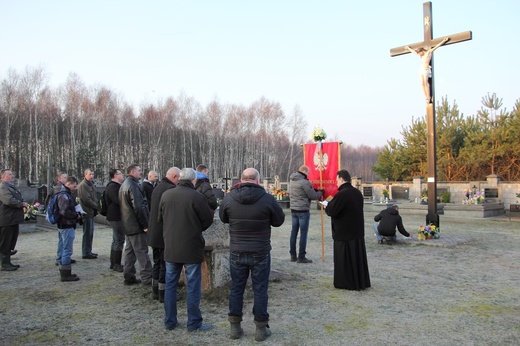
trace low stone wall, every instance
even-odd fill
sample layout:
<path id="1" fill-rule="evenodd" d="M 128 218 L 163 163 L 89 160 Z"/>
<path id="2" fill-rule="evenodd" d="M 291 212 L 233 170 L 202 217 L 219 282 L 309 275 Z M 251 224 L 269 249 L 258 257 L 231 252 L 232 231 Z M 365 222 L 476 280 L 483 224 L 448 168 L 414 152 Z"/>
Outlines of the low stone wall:
<path id="1" fill-rule="evenodd" d="M 365 202 L 364 208 L 365 212 L 374 212 L 374 215 L 378 213 L 382 210 L 391 206 L 394 204 L 398 204 L 399 208 L 399 213 L 403 215 L 426 215 L 428 211 L 428 205 L 423 204 L 411 203 L 407 201 L 402 201 L 399 200 L 395 201 L 391 201 L 388 203 L 369 203 Z M 444 211 L 445 203 L 437 203 L 437 211 L 439 215 L 443 215 Z"/>
<path id="2" fill-rule="evenodd" d="M 482 204 L 465 205 L 459 204 L 446 204 L 444 210 L 446 216 L 454 216 L 468 218 L 484 218 L 504 215 L 505 213 L 504 203 L 486 203 Z"/>
<path id="3" fill-rule="evenodd" d="M 497 203 L 490 203 L 466 205 L 451 203 L 437 203 L 437 210 L 438 214 L 452 217 L 471 218 L 485 218 L 504 215 L 505 211 L 504 203 L 495 202 Z M 382 203 L 365 203 L 365 212 L 373 212 L 374 214 L 378 213 L 386 207 L 389 207 L 395 203 L 399 205 L 399 213 L 402 215 L 426 215 L 428 212 L 428 205 L 421 204 L 396 201 L 388 204 Z"/>

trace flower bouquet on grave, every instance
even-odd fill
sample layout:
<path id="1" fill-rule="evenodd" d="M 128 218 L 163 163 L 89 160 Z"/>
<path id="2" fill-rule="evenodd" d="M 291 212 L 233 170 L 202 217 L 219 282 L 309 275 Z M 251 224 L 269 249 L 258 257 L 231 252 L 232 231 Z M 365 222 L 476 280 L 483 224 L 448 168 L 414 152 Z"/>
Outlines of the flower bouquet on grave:
<path id="1" fill-rule="evenodd" d="M 434 225 L 435 224 L 429 224 L 431 225 L 424 226 L 420 225 L 418 232 L 418 240 L 436 239 L 440 238 L 440 228 Z"/>
<path id="2" fill-rule="evenodd" d="M 31 204 L 27 204 L 27 206 L 23 208 L 24 214 L 24 220 L 27 221 L 32 220 L 36 220 L 36 214 L 38 214 L 41 206 L 42 205 L 38 202 L 37 202 L 32 205 Z"/>
<path id="3" fill-rule="evenodd" d="M 288 195 L 287 191 L 286 191 L 282 189 L 274 189 L 272 193 L 276 200 L 287 200 L 289 199 L 289 195 Z"/>
<path id="4" fill-rule="evenodd" d="M 474 203 L 477 204 L 481 204 L 485 202 L 484 195 L 484 191 L 478 191 L 473 197 Z"/>

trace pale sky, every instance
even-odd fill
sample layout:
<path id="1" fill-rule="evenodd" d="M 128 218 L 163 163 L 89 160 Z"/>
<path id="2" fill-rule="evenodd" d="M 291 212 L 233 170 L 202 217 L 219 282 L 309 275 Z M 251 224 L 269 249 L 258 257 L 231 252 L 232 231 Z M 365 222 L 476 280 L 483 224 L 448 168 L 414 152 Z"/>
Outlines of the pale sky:
<path id="1" fill-rule="evenodd" d="M 423 1 L 414 0 L 330 1 L 299 1 L 159 0 L 151 1 L 109 0 L 69 1 L 61 0 L 0 0 L 0 78 L 4 79 L 10 67 L 21 73 L 28 67 L 44 67 L 48 73 L 50 85 L 57 86 L 65 82 L 70 72 L 77 73 L 87 86 L 104 85 L 124 96 L 127 101 L 137 107 L 140 103 L 183 94 L 192 97 L 204 106 L 215 99 L 222 103 L 249 105 L 263 96 L 280 104 L 287 115 L 291 115 L 296 104 L 300 107 L 308 123 L 309 138 L 314 126 L 321 125 L 331 138 L 353 145 L 383 146 L 390 138 L 401 138 L 401 129 L 410 125 L 413 118 L 425 116 L 425 105 L 420 86 L 418 57 L 410 54 L 391 58 L 389 52 L 391 48 L 422 41 Z M 433 5 L 433 33 L 435 38 L 466 31 L 473 31 L 473 40 L 439 48 L 434 55 L 436 98 L 447 96 L 452 105 L 454 99 L 465 116 L 475 115 L 481 106 L 481 98 L 495 92 L 509 111 L 520 96 L 518 82 L 520 49 L 518 44 L 520 0 L 434 0 Z"/>

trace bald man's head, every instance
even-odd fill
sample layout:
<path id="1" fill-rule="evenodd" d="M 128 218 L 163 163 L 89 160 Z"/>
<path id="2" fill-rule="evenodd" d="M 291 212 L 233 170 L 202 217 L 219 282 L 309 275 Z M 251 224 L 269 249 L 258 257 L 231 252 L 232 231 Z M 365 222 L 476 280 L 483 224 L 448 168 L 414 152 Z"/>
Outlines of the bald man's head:
<path id="1" fill-rule="evenodd" d="M 246 168 L 243 172 L 241 177 L 241 181 L 244 182 L 252 182 L 258 184 L 259 184 L 260 180 L 260 175 L 258 171 L 254 168 Z"/>

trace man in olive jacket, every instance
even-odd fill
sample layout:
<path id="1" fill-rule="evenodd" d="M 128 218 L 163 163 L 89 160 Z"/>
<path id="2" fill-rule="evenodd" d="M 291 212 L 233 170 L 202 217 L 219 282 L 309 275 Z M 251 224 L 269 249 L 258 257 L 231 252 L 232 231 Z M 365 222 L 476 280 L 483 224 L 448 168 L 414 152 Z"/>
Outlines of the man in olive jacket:
<path id="1" fill-rule="evenodd" d="M 19 232 L 19 224 L 23 222 L 24 218 L 23 208 L 28 204 L 24 201 L 20 192 L 14 185 L 14 176 L 11 170 L 7 169 L 1 170 L 0 195 L 0 253 L 2 257 L 1 270 L 4 271 L 13 271 L 18 269 L 20 265 L 14 265 L 10 262 L 11 250 L 16 242 Z"/>
<path id="2" fill-rule="evenodd" d="M 77 191 L 80 204 L 85 213 L 83 216 L 83 228 L 82 251 L 82 259 L 97 259 L 97 254 L 92 252 L 93 239 L 94 233 L 94 217 L 97 215 L 99 207 L 96 187 L 94 184 L 94 171 L 88 167 L 84 172 L 84 178 L 78 186 Z"/>
<path id="3" fill-rule="evenodd" d="M 152 266 L 148 254 L 148 249 L 146 232 L 148 231 L 149 215 L 149 211 L 146 198 L 143 190 L 139 183 L 142 173 L 141 167 L 135 163 L 127 167 L 127 176 L 119 190 L 119 196 L 121 212 L 121 220 L 123 224 L 125 236 L 125 247 L 123 252 L 124 264 L 124 284 L 129 285 L 138 284 L 142 281 L 144 285 L 151 285 L 152 279 Z M 136 260 L 138 261 L 141 269 L 140 275 L 142 280 L 137 279 L 135 265 Z"/>
<path id="4" fill-rule="evenodd" d="M 201 264 L 204 260 L 204 253 L 205 241 L 202 235 L 203 231 L 210 227 L 213 221 L 214 214 L 210 209 L 206 198 L 194 189 L 196 181 L 196 171 L 191 168 L 185 168 L 181 170 L 178 186 L 163 193 L 159 205 L 158 221 L 163 223 L 164 251 L 164 257 L 166 264 L 166 282 L 164 302 L 165 310 L 164 325 L 169 331 L 177 326 L 177 285 L 181 272 L 184 266 L 187 283 L 187 308 L 188 316 L 187 327 L 189 331 L 212 329 L 212 325 L 202 323 L 203 319 L 199 306 L 202 293 L 201 282 L 202 268 Z"/>

